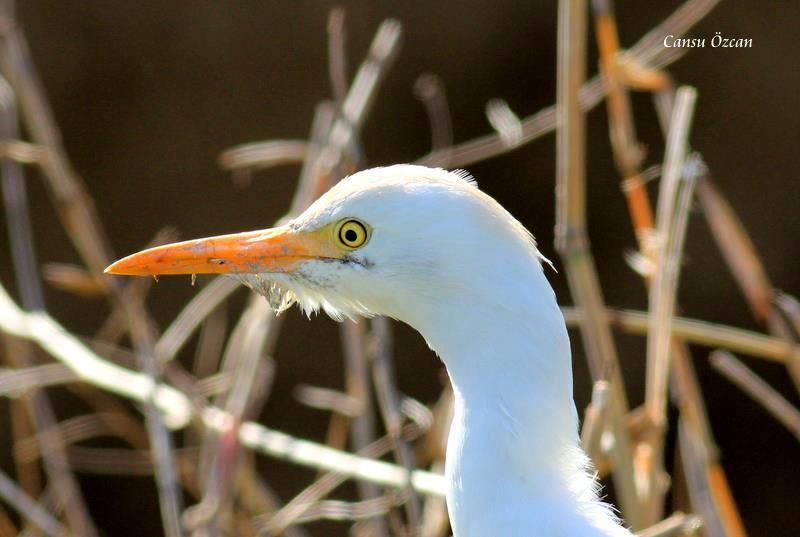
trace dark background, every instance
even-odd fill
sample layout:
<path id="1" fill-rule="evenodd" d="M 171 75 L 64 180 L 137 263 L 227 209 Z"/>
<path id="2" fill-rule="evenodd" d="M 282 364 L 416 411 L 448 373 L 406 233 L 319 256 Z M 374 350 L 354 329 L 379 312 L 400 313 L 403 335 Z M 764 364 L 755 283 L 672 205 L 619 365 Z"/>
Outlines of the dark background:
<path id="1" fill-rule="evenodd" d="M 483 1 L 441 2 L 183 1 L 155 2 L 27 0 L 16 8 L 72 161 L 85 180 L 118 256 L 142 248 L 163 225 L 177 225 L 185 238 L 267 227 L 286 211 L 298 169 L 285 167 L 258 173 L 249 188 L 237 188 L 215 163 L 221 149 L 262 138 L 306 138 L 316 102 L 331 95 L 327 74 L 326 21 L 331 5 L 346 6 L 350 68 L 353 74 L 381 20 L 396 16 L 404 25 L 404 46 L 378 97 L 362 138 L 371 165 L 411 161 L 430 150 L 427 117 L 411 91 L 417 75 L 430 71 L 443 77 L 451 106 L 456 142 L 489 132 L 483 112 L 487 99 L 502 96 L 522 118 L 555 102 L 556 2 Z M 749 231 L 776 286 L 800 295 L 797 210 L 800 202 L 800 71 L 798 67 L 800 3 L 791 1 L 724 1 L 697 28 L 694 35 L 752 38 L 752 49 L 695 49 L 670 69 L 678 81 L 698 87 L 699 97 L 691 138 Z M 706 365 L 708 349 L 694 348 L 694 356 L 726 471 L 749 533 L 752 537 L 800 534 L 800 510 L 796 509 L 800 459 L 796 439 Z M 602 105 L 588 115 L 589 230 L 607 303 L 645 310 L 647 299 L 639 278 L 626 266 L 622 255 L 636 247 L 608 141 L 605 110 Z M 262 419 L 267 424 L 308 438 L 321 439 L 327 416 L 296 404 L 290 390 L 299 382 L 336 387 L 342 385 L 337 327 L 326 317 L 307 322 L 292 311 L 277 351 L 277 383 Z M 555 143 L 551 134 L 508 155 L 468 167 L 481 185 L 535 233 L 544 254 L 559 262 L 552 246 Z M 701 213 L 696 210 L 690 225 L 680 291 L 682 314 L 758 330 L 711 237 Z M 94 516 L 107 535 L 159 534 L 158 511 L 152 481 L 90 476 L 82 479 Z M 440 367 L 420 337 L 405 327 L 397 327 L 397 375 L 401 390 L 428 403 L 435 400 L 441 387 Z M 40 180 L 28 174 L 39 261 L 78 262 L 78 258 L 57 221 Z M 677 7 L 680 1 L 616 1 L 621 44 L 628 47 Z M 80 334 L 93 334 L 108 312 L 98 304 L 48 288 L 46 298 L 50 314 Z M 195 292 L 183 279 L 165 279 L 153 292 L 148 304 L 164 327 Z M 660 162 L 664 144 L 647 94 L 633 97 L 639 137 L 648 150 L 646 165 Z M 632 405 L 642 401 L 644 339 L 620 335 L 619 342 Z M 308 483 L 312 473 L 267 460 L 262 470 L 287 499 Z M 746 362 L 797 404 L 798 399 L 783 367 L 746 358 Z M 577 336 L 575 399 L 582 410 L 591 391 Z M 571 303 L 563 271 L 549 275 L 562 303 Z M 0 276 L 4 285 L 15 290 L 8 254 L 1 254 Z M 590 35 L 589 75 L 596 73 L 594 35 Z M 5 229 L 0 236 L 0 251 L 9 252 Z"/>

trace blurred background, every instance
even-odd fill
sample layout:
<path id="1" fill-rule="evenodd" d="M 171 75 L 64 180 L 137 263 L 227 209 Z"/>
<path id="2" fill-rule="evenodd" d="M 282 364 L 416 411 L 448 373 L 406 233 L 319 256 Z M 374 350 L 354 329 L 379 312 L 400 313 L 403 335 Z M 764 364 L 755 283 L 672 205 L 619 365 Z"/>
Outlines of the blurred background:
<path id="1" fill-rule="evenodd" d="M 446 88 L 456 143 L 492 131 L 484 113 L 487 100 L 501 96 L 521 118 L 555 103 L 557 3 L 503 0 L 447 2 L 207 1 L 183 0 L 156 2 L 26 0 L 17 6 L 18 22 L 24 30 L 72 163 L 87 185 L 117 256 L 142 249 L 162 226 L 174 226 L 187 238 L 267 227 L 288 210 L 299 169 L 290 165 L 255 173 L 248 184 L 235 183 L 216 163 L 221 150 L 246 142 L 276 138 L 306 139 L 316 104 L 331 95 L 327 63 L 326 19 L 333 5 L 346 8 L 347 50 L 352 75 L 383 18 L 394 17 L 404 25 L 403 45 L 364 127 L 363 146 L 369 166 L 413 161 L 430 151 L 430 130 L 425 111 L 412 90 L 416 79 L 426 71 L 440 76 Z M 690 144 L 702 153 L 716 181 L 748 229 L 775 286 L 800 296 L 800 247 L 797 211 L 800 204 L 800 71 L 798 67 L 800 2 L 721 2 L 691 33 L 696 37 L 726 36 L 752 39 L 752 49 L 693 49 L 669 69 L 678 82 L 696 87 L 699 95 Z M 691 348 L 724 467 L 750 537 L 800 535 L 800 510 L 796 509 L 800 454 L 796 438 L 708 365 L 708 348 Z M 647 292 L 623 256 L 637 249 L 609 142 L 606 109 L 602 104 L 587 115 L 588 226 L 605 298 L 613 307 L 647 309 Z M 297 403 L 292 392 L 298 383 L 340 388 L 344 385 L 338 327 L 323 315 L 310 321 L 290 310 L 275 355 L 277 366 L 274 386 L 260 420 L 268 426 L 322 442 L 329 415 Z M 482 187 L 528 227 L 559 271 L 548 274 L 562 304 L 571 304 L 563 267 L 553 247 L 555 137 L 551 134 L 510 153 L 467 167 Z M 690 222 L 679 294 L 682 315 L 761 331 L 725 264 L 698 210 Z M 158 503 L 152 478 L 79 475 L 91 513 L 104 535 L 160 535 Z M 396 373 L 399 390 L 425 403 L 435 403 L 445 381 L 442 366 L 415 332 L 395 326 Z M 39 262 L 79 262 L 78 256 L 64 234 L 36 172 L 26 172 Z M 46 286 L 48 312 L 76 334 L 93 334 L 109 314 L 105 302 L 82 298 Z M 615 5 L 622 47 L 631 46 L 682 2 L 618 0 Z M 163 329 L 197 291 L 186 278 L 164 278 L 151 293 L 147 305 Z M 648 94 L 631 94 L 638 136 L 646 149 L 645 167 L 662 162 L 664 141 Z M 645 340 L 637 336 L 617 336 L 631 406 L 642 402 Z M 258 467 L 285 500 L 311 482 L 314 472 L 264 458 Z M 795 404 L 800 402 L 784 367 L 744 356 L 745 362 Z M 577 332 L 573 332 L 576 403 L 582 414 L 592 387 Z M 5 227 L 0 235 L 0 277 L 10 293 L 16 290 Z M 53 390 L 57 414 L 69 415 L 79 404 L 68 394 Z M 319 535 L 345 535 L 345 526 L 327 523 L 309 527 Z M 588 76 L 598 73 L 594 33 L 589 34 Z M 0 402 L 0 439 L 10 434 L 5 400 Z M 0 447 L 2 468 L 12 469 L 9 446 Z M 248 294 L 240 290 L 231 307 L 243 304 Z M 648 187 L 655 197 L 657 181 Z"/>

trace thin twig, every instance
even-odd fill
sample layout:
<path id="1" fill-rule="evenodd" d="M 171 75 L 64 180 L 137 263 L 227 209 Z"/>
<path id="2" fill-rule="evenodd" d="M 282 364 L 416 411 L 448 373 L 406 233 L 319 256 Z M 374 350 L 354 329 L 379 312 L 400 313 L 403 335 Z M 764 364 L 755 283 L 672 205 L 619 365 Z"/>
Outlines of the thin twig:
<path id="1" fill-rule="evenodd" d="M 287 434 L 272 430 L 253 422 L 242 423 L 239 434 L 242 444 L 266 455 L 304 466 L 334 472 L 353 479 L 369 481 L 378 484 L 395 488 L 405 488 L 408 481 L 408 472 L 403 468 L 392 464 L 358 456 L 308 441 L 295 438 Z M 420 470 L 416 470 L 411 473 L 411 482 L 415 489 L 423 494 L 444 495 L 443 476 Z M 225 420 L 225 415 L 213 409 L 208 409 L 203 416 L 204 422 L 211 427 L 218 427 L 219 420 Z M 387 449 L 392 447 L 388 441 Z"/>
<path id="2" fill-rule="evenodd" d="M 0 495 L 6 503 L 15 509 L 22 515 L 42 530 L 49 536 L 56 537 L 67 537 L 75 535 L 62 525 L 45 510 L 16 485 L 4 472 L 0 471 Z"/>
<path id="3" fill-rule="evenodd" d="M 686 468 L 704 468 L 695 475 L 685 478 L 695 510 L 705 519 L 709 534 L 742 537 L 746 534 L 724 471 L 718 458 L 718 454 L 695 372 L 686 346 L 673 341 L 673 364 L 675 383 L 680 409 L 679 426 L 686 438 L 686 448 L 678 451 Z M 655 105 L 662 131 L 671 129 L 670 120 L 673 114 L 676 99 L 673 85 L 669 84 L 655 94 Z M 710 174 L 700 155 L 695 155 L 695 170 L 701 178 L 701 183 Z M 793 364 L 800 364 L 800 359 L 789 353 L 786 360 L 789 370 L 796 378 L 800 378 L 800 367 L 794 368 Z M 739 246 L 747 246 L 742 243 L 728 243 L 720 247 Z M 746 256 L 754 252 L 743 248 L 738 252 Z"/>
<path id="4" fill-rule="evenodd" d="M 44 264 L 42 272 L 44 278 L 48 284 L 56 288 L 85 297 L 99 297 L 105 295 L 105 287 L 101 284 L 87 271 L 83 268 L 74 264 L 66 263 L 49 262 Z"/>
<path id="5" fill-rule="evenodd" d="M 14 267 L 22 305 L 29 310 L 43 310 L 45 305 L 34 247 L 34 242 L 27 197 L 27 189 L 21 165 L 15 161 L 3 158 L 0 167 L 3 198 Z M 15 94 L 4 78 L 0 76 L 0 139 L 15 139 L 19 133 Z"/>
<path id="6" fill-rule="evenodd" d="M 342 105 L 340 114 L 330 130 L 326 143 L 311 168 L 310 173 L 312 177 L 336 175 L 341 176 L 337 171 L 348 148 L 357 138 L 377 93 L 378 88 L 399 49 L 402 32 L 400 23 L 392 19 L 388 19 L 381 24 L 372 42 L 366 58 L 359 68 L 345 100 Z"/>
<path id="7" fill-rule="evenodd" d="M 608 455 L 602 452 L 601 440 L 603 431 L 606 421 L 606 415 L 608 407 L 609 386 L 607 381 L 603 380 L 599 380 L 594 383 L 590 404 L 587 407 L 584 416 L 584 420 L 581 431 L 581 444 L 584 450 L 590 457 L 597 467 L 606 457 Z"/>
<path id="8" fill-rule="evenodd" d="M 645 407 L 652 433 L 645 440 L 642 453 L 644 463 L 639 466 L 645 472 L 640 482 L 645 490 L 647 522 L 654 523 L 663 516 L 663 501 L 667 486 L 662 477 L 664 472 L 664 453 L 669 365 L 673 346 L 671 325 L 673 321 L 683 248 L 694 184 L 695 176 L 693 172 L 685 173 L 688 139 L 696 94 L 694 88 L 684 87 L 679 90 L 671 121 L 658 201 L 656 224 L 658 243 L 654 245 L 652 252 L 655 270 L 649 292 L 650 322 L 647 343 L 647 367 L 645 397 Z"/>
<path id="9" fill-rule="evenodd" d="M 414 87 L 415 96 L 421 101 L 425 108 L 428 118 L 431 134 L 431 146 L 433 151 L 445 150 L 453 144 L 452 121 L 443 82 L 439 76 L 428 73 L 419 76 L 415 82 Z"/>
<path id="10" fill-rule="evenodd" d="M 741 389 L 754 400 L 762 406 L 776 419 L 790 431 L 800 441 L 800 411 L 792 405 L 779 393 L 756 374 L 737 359 L 729 352 L 717 350 L 711 353 L 710 360 L 713 367 Z"/>
<path id="11" fill-rule="evenodd" d="M 150 389 L 146 394 L 144 407 L 145 423 L 150 440 L 152 453 L 156 468 L 155 476 L 164 531 L 167 537 L 180 537 L 184 534 L 180 518 L 182 507 L 182 497 L 177 485 L 176 466 L 172 446 L 172 440 L 163 416 L 159 408 L 157 387 L 160 382 L 160 371 L 153 353 L 154 340 L 151 328 L 147 321 L 147 316 L 142 306 L 123 294 L 118 302 L 125 308 L 130 327 L 129 331 L 138 363 L 138 367 L 150 381 Z"/>
<path id="12" fill-rule="evenodd" d="M 685 231 L 692 190 L 686 187 L 693 185 L 694 174 L 684 175 L 688 145 L 688 137 L 697 93 L 693 88 L 683 87 L 679 91 L 671 122 L 660 189 L 657 219 L 658 245 L 655 251 L 655 273 L 649 296 L 650 324 L 650 336 L 648 340 L 648 357 L 646 405 L 653 423 L 660 424 L 665 418 L 667 379 L 671 333 L 671 324 L 675 307 L 675 297 L 681 260 L 684 234 L 675 231 Z M 685 203 L 679 204 L 679 194 Z M 684 208 L 679 213 L 678 207 Z"/>
<path id="13" fill-rule="evenodd" d="M 741 222 L 728 202 L 705 173 L 697 188 L 699 201 L 702 205 L 703 212 L 719 248 L 746 298 L 751 309 L 756 317 L 763 322 L 767 317 L 771 308 L 771 302 L 775 292 L 753 243 Z"/>
<path id="14" fill-rule="evenodd" d="M 309 141 L 309 149 L 303 164 L 289 211 L 282 221 L 287 220 L 299 214 L 324 192 L 321 176 L 315 174 L 316 164 L 320 158 L 321 153 L 325 145 L 336 117 L 336 108 L 331 101 L 322 101 L 317 105 L 310 130 Z"/>
<path id="15" fill-rule="evenodd" d="M 619 368 L 619 362 L 608 322 L 603 315 L 605 307 L 586 233 L 585 187 L 584 120 L 579 101 L 578 91 L 585 77 L 586 34 L 586 0 L 561 0 L 559 4 L 558 60 L 558 106 L 561 114 L 560 127 L 557 132 L 557 182 L 556 248 L 564 261 L 569 285 L 575 301 L 584 313 L 584 322 L 580 325 L 584 346 L 594 380 L 606 379 L 610 386 L 608 417 L 615 442 L 615 448 L 610 455 L 615 467 L 614 481 L 623 513 L 633 528 L 643 527 L 633 478 L 632 453 L 622 418 L 627 412 L 627 403 Z"/>
<path id="16" fill-rule="evenodd" d="M 25 313 L 11 300 L 4 288 L 0 285 L 0 329 L 15 336 L 35 341 L 52 356 L 68 366 L 82 379 L 111 392 L 137 401 L 144 402 L 154 387 L 153 381 L 142 374 L 132 372 L 100 358 L 47 314 L 40 312 Z M 168 389 L 162 385 L 155 390 L 155 397 L 157 404 L 164 414 L 168 425 L 174 428 L 186 426 L 192 415 L 191 406 L 185 396 L 174 390 Z"/>
<path id="17" fill-rule="evenodd" d="M 694 515 L 677 512 L 659 522 L 638 533 L 638 537 L 689 537 L 698 534 L 702 527 L 702 520 L 698 517 Z"/>
<path id="18" fill-rule="evenodd" d="M 158 361 L 162 363 L 173 359 L 192 334 L 208 316 L 212 312 L 240 286 L 239 282 L 231 278 L 217 277 L 212 280 L 198 293 L 192 298 L 164 332 L 154 347 L 154 353 Z"/>
<path id="19" fill-rule="evenodd" d="M 328 30 L 328 59 L 329 75 L 333 97 L 338 108 L 342 107 L 346 97 L 347 91 L 347 68 L 346 39 L 347 35 L 345 23 L 345 10 L 341 7 L 333 7 L 329 14 L 327 30 Z"/>
<path id="20" fill-rule="evenodd" d="M 333 500 L 322 501 L 310 504 L 302 516 L 295 521 L 300 524 L 322 519 L 346 521 L 368 520 L 387 515 L 390 509 L 404 503 L 406 499 L 402 493 L 394 492 L 376 498 L 357 502 L 349 502 Z"/>
<path id="21" fill-rule="evenodd" d="M 622 180 L 622 186 L 641 251 L 648 259 L 653 255 L 651 236 L 653 230 L 653 216 L 640 169 L 643 158 L 643 152 L 636 136 L 629 95 L 627 89 L 620 80 L 617 65 L 619 50 L 619 40 L 610 0 L 592 0 L 592 6 L 595 16 L 595 33 L 600 53 L 600 63 L 607 92 L 606 100 L 611 143 L 616 165 Z"/>
<path id="22" fill-rule="evenodd" d="M 719 493 L 729 489 L 725 475 L 714 461 L 716 454 L 707 452 L 703 443 L 689 430 L 686 420 L 681 417 L 678 422 L 678 441 L 683 467 L 683 474 L 686 479 L 691 504 L 696 507 L 698 513 L 719 513 L 719 516 L 703 516 L 703 533 L 709 537 L 742 537 L 746 535 L 738 512 L 729 495 Z"/>
<path id="23" fill-rule="evenodd" d="M 80 378 L 70 369 L 62 364 L 57 363 L 44 365 L 19 368 L 0 368 L 0 396 L 15 398 L 20 396 L 28 390 L 67 383 L 76 381 Z"/>
<path id="24" fill-rule="evenodd" d="M 352 419 L 362 414 L 362 402 L 352 396 L 337 390 L 305 385 L 299 385 L 294 390 L 295 398 L 301 403 L 313 408 L 333 412 Z"/>
<path id="25" fill-rule="evenodd" d="M 781 338 L 793 345 L 800 341 L 800 302 L 794 297 L 783 292 L 777 291 L 773 301 L 774 306 L 769 315 L 767 324 L 771 333 L 776 336 Z M 798 392 L 800 392 L 800 356 L 792 356 L 788 358 L 786 366 Z"/>
<path id="26" fill-rule="evenodd" d="M 302 163 L 308 151 L 308 143 L 302 140 L 269 140 L 271 141 L 242 144 L 223 151 L 218 158 L 218 163 L 221 168 L 228 171 L 257 170 L 288 164 L 298 164 Z"/>
<path id="27" fill-rule="evenodd" d="M 506 144 L 512 146 L 518 144 L 522 137 L 523 131 L 521 122 L 519 118 L 511 109 L 505 100 L 495 98 L 487 102 L 485 111 L 488 121 Z"/>

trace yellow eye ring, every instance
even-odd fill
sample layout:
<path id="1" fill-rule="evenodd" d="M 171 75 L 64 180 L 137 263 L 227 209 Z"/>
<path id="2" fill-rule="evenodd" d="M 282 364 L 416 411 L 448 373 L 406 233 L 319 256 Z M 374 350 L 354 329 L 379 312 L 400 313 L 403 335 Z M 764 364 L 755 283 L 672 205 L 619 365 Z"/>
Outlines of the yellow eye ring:
<path id="1" fill-rule="evenodd" d="M 361 247 L 365 245 L 369 238 L 369 233 L 367 227 L 359 221 L 354 219 L 346 219 L 339 223 L 336 229 L 335 234 L 336 239 L 340 246 L 349 250 L 353 250 Z"/>

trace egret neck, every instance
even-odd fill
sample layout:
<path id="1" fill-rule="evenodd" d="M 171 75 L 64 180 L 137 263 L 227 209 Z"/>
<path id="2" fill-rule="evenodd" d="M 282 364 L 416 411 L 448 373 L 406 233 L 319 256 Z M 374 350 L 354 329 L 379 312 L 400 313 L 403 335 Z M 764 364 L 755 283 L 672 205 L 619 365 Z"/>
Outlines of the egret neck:
<path id="1" fill-rule="evenodd" d="M 523 521 L 541 508 L 551 513 L 571 507 L 575 513 L 583 501 L 595 499 L 594 484 L 585 471 L 586 461 L 578 447 L 578 421 L 573 401 L 570 346 L 563 318 L 541 266 L 527 257 L 521 259 L 497 258 L 500 279 L 478 282 L 469 290 L 453 294 L 426 308 L 415 308 L 416 318 L 409 320 L 446 365 L 455 393 L 455 414 L 447 446 L 448 507 L 456 536 L 517 535 L 513 530 L 529 526 Z"/>

